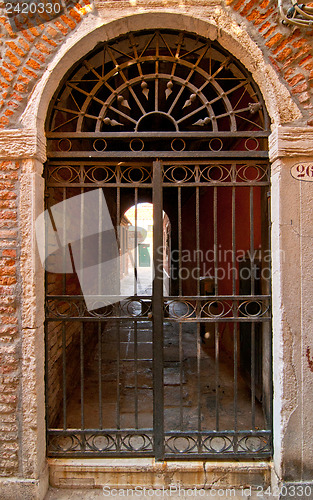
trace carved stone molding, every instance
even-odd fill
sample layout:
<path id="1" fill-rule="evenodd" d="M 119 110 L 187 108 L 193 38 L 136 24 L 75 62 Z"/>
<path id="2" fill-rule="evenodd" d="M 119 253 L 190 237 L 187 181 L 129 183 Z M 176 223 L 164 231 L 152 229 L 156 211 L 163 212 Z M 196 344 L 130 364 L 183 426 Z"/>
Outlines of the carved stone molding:
<path id="1" fill-rule="evenodd" d="M 270 161 L 273 162 L 279 158 L 285 157 L 290 158 L 304 157 L 307 158 L 313 157 L 313 130 L 308 127 L 277 126 L 273 131 L 269 139 L 269 151 Z"/>
<path id="2" fill-rule="evenodd" d="M 39 135 L 36 129 L 9 129 L 9 130 L 0 130 L 0 159 L 10 160 L 19 159 L 27 159 L 32 158 L 37 159 L 43 163 L 46 159 L 46 143 L 45 138 Z"/>

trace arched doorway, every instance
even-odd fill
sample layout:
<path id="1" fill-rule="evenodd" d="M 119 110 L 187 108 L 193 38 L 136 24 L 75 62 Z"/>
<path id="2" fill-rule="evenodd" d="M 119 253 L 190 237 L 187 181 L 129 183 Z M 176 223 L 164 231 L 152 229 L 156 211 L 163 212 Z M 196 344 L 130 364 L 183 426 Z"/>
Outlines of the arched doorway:
<path id="1" fill-rule="evenodd" d="M 51 456 L 154 456 L 158 459 L 183 457 L 267 457 L 271 455 L 271 353 L 268 208 L 269 176 L 267 157 L 268 118 L 260 92 L 245 69 L 217 44 L 192 34 L 173 30 L 146 30 L 100 44 L 69 71 L 53 98 L 46 125 L 49 159 L 45 171 L 48 215 L 53 233 L 47 232 L 48 253 L 52 255 L 46 278 L 46 376 L 48 452 Z M 125 219 L 126 208 L 144 203 L 153 203 L 153 247 L 154 279 L 151 294 L 140 294 L 137 285 L 137 257 L 133 267 L 135 279 L 133 293 L 126 296 L 121 293 L 121 268 L 128 223 Z M 133 232 L 135 249 L 141 237 L 136 221 Z M 168 293 L 164 294 L 164 277 L 167 265 Z M 171 231 L 165 227 L 163 211 L 167 213 Z"/>

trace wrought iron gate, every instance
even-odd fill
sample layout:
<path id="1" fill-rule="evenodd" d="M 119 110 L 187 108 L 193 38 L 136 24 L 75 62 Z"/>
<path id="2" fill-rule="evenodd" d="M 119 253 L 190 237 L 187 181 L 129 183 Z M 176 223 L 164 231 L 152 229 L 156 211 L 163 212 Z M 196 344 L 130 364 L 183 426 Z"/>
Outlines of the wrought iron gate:
<path id="1" fill-rule="evenodd" d="M 49 159 L 45 169 L 47 209 L 54 231 L 59 232 L 53 209 L 61 205 L 58 220 L 62 231 L 60 256 L 64 272 L 51 272 L 55 261 L 46 274 L 46 399 L 48 452 L 49 456 L 154 456 L 158 459 L 218 457 L 267 457 L 271 455 L 271 344 L 269 218 L 268 210 L 269 170 L 267 159 L 268 120 L 260 93 L 245 70 L 216 44 L 190 34 L 162 30 L 131 34 L 109 43 L 102 44 L 78 64 L 60 87 L 52 103 L 47 128 Z M 138 207 L 141 202 L 153 203 L 153 287 L 140 288 L 137 245 L 141 237 L 137 221 Z M 125 293 L 121 260 L 128 225 L 122 219 L 130 206 L 135 206 L 130 292 Z M 69 235 L 75 222 L 70 217 L 65 203 L 78 197 L 77 224 L 81 231 L 76 250 Z M 98 293 L 84 293 L 86 278 L 94 266 L 105 261 L 113 262 L 112 266 L 100 267 L 97 275 Z M 98 220 L 98 232 L 92 238 L 92 257 L 85 255 L 90 248 L 83 229 Z M 84 194 L 97 192 L 96 210 L 88 214 Z M 103 210 L 105 204 L 111 224 L 111 236 L 104 236 Z M 169 291 L 164 294 L 165 266 L 168 273 Z M 103 255 L 107 238 L 112 238 L 109 254 Z M 103 292 L 104 282 L 110 283 L 111 291 Z"/>

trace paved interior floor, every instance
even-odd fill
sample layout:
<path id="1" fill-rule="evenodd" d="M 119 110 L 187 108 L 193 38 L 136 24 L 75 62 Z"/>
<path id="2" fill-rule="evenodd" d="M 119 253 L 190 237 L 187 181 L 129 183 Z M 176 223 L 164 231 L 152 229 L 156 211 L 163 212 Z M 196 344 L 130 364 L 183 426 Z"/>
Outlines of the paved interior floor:
<path id="1" fill-rule="evenodd" d="M 221 349 L 218 364 L 216 360 L 214 342 L 201 339 L 197 342 L 196 325 L 189 323 L 178 324 L 171 321 L 164 321 L 164 414 L 165 430 L 197 430 L 200 424 L 202 430 L 263 429 L 265 424 L 261 404 L 254 399 L 255 420 L 252 419 L 251 389 L 238 370 L 237 392 L 234 383 L 234 365 L 230 354 Z M 101 347 L 101 368 L 99 362 L 99 345 L 95 344 L 85 367 L 84 390 L 84 428 L 114 428 L 118 425 L 122 428 L 152 428 L 153 420 L 153 370 L 152 353 L 153 347 L 151 322 L 126 320 L 122 321 L 111 320 L 103 327 Z M 81 425 L 81 388 L 78 375 L 77 384 L 73 388 L 67 407 L 67 428 L 79 429 Z M 101 403 L 99 397 L 99 388 L 101 388 Z"/>

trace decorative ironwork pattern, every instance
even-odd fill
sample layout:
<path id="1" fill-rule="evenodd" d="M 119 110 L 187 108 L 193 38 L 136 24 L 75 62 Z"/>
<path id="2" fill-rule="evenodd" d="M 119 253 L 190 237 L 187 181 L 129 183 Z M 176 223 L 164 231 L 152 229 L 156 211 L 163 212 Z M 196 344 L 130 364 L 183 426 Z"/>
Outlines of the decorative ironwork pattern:
<path id="1" fill-rule="evenodd" d="M 132 455 L 137 454 L 150 456 L 153 451 L 153 435 L 152 430 L 136 432 L 135 430 L 125 431 L 104 431 L 97 430 L 75 431 L 66 431 L 50 430 L 48 433 L 48 443 L 50 456 L 78 456 L 83 455 L 87 457 L 89 453 L 92 456 L 110 455 L 117 456 L 121 453 L 124 457 L 128 453 Z"/>
<path id="2" fill-rule="evenodd" d="M 169 131 L 238 131 L 242 130 L 261 131 L 268 130 L 269 124 L 261 95 L 248 73 L 239 62 L 228 54 L 216 43 L 189 33 L 170 30 L 147 31 L 140 33 L 130 33 L 113 41 L 102 43 L 91 53 L 80 61 L 54 99 L 48 125 L 48 132 L 92 132 L 96 133 L 118 131 L 122 132 Z M 106 145 L 102 143 L 101 150 L 105 149 Z M 70 146 L 66 143 L 65 150 Z"/>
<path id="3" fill-rule="evenodd" d="M 48 296 L 46 302 L 46 317 L 50 320 L 66 320 L 81 319 L 81 318 L 98 321 L 100 319 L 110 318 L 111 319 L 140 319 L 147 318 L 152 309 L 152 301 L 151 297 L 143 296 L 128 297 L 123 299 L 119 296 L 113 298 L 113 296 L 107 297 L 101 296 L 89 297 L 89 303 L 92 308 L 92 300 L 94 305 L 92 310 L 87 309 L 85 300 L 87 296 L 79 296 L 60 296 L 58 297 Z"/>
<path id="4" fill-rule="evenodd" d="M 203 322 L 227 322 L 231 321 L 240 322 L 266 321 L 270 320 L 270 296 L 245 297 L 241 296 L 226 297 L 222 296 L 215 296 L 213 300 L 202 297 L 172 297 L 164 299 L 164 318 L 174 321 Z M 108 318 L 113 319 L 144 319 L 151 320 L 150 314 L 152 310 L 152 298 L 145 296 L 137 296 L 125 298 L 114 297 L 114 305 L 112 305 L 112 296 L 108 297 L 99 296 L 93 298 L 95 308 L 88 312 L 85 301 L 86 297 L 80 296 L 47 296 L 46 305 L 46 319 L 56 321 L 81 319 L 96 320 Z M 90 305 L 91 296 L 87 301 Z"/>
<path id="5" fill-rule="evenodd" d="M 268 185 L 270 172 L 268 163 L 249 161 L 243 163 L 227 161 L 210 163 L 203 161 L 196 162 L 163 162 L 163 185 L 203 185 L 207 184 L 218 185 Z M 46 169 L 46 186 L 93 186 L 98 187 L 102 185 L 152 185 L 152 169 L 150 164 L 122 163 L 115 165 L 111 162 L 92 164 L 78 162 L 69 164 L 65 164 L 61 162 L 50 162 Z"/>
<path id="6" fill-rule="evenodd" d="M 139 164 L 129 164 L 124 167 L 120 165 L 115 165 L 111 163 L 107 164 L 90 164 L 85 163 L 81 164 L 49 164 L 46 170 L 46 182 L 48 186 L 64 186 L 93 185 L 98 187 L 102 185 L 113 184 L 151 184 L 152 180 L 152 172 L 151 165 Z"/>
<path id="7" fill-rule="evenodd" d="M 244 455 L 248 457 L 258 456 L 269 457 L 271 452 L 271 436 L 269 431 L 257 431 L 248 433 L 244 431 L 242 432 L 204 433 L 198 434 L 170 433 L 166 434 L 165 441 L 165 456 L 178 455 L 214 455 L 233 456 Z"/>
<path id="8" fill-rule="evenodd" d="M 198 165 L 185 163 L 173 164 L 164 162 L 163 173 L 163 181 L 166 186 L 167 183 L 179 185 L 187 183 L 209 183 L 214 184 L 221 183 L 225 185 L 228 183 L 234 184 L 245 183 L 252 184 L 257 183 L 259 186 L 262 182 L 268 184 L 269 180 L 269 167 L 267 163 L 246 163 L 242 164 L 238 163 L 216 163 L 208 164 L 200 161 Z"/>

